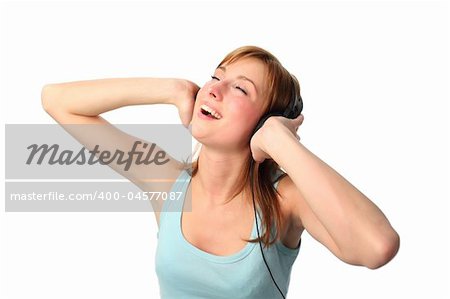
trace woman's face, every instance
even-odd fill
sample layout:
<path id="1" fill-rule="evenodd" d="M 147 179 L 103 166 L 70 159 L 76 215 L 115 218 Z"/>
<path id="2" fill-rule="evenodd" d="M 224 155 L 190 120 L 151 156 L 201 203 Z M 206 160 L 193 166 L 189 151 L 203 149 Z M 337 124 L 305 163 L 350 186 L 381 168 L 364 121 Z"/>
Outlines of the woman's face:
<path id="1" fill-rule="evenodd" d="M 245 58 L 220 67 L 216 69 L 211 79 L 198 92 L 193 114 L 192 123 L 192 133 L 193 137 L 203 144 L 207 145 L 211 144 L 220 145 L 222 149 L 229 148 L 236 148 L 236 146 L 247 146 L 250 140 L 251 134 L 262 114 L 263 102 L 265 100 L 266 88 L 266 68 L 264 64 L 258 60 L 253 58 Z M 203 115 L 207 111 L 212 112 L 215 117 L 211 115 Z"/>

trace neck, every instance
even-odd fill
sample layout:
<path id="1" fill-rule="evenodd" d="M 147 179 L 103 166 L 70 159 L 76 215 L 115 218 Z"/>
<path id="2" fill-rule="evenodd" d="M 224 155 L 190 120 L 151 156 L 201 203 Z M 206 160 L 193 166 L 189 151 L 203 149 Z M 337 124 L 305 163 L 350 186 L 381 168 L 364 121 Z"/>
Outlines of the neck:
<path id="1" fill-rule="evenodd" d="M 210 148 L 203 145 L 200 152 L 198 160 L 198 170 L 194 178 L 192 179 L 198 181 L 198 190 L 209 203 L 214 206 L 222 205 L 231 199 L 237 188 L 239 183 L 239 178 L 243 170 L 250 149 L 243 151 L 236 152 L 222 151 Z M 241 196 L 237 195 L 237 199 L 241 199 Z"/>

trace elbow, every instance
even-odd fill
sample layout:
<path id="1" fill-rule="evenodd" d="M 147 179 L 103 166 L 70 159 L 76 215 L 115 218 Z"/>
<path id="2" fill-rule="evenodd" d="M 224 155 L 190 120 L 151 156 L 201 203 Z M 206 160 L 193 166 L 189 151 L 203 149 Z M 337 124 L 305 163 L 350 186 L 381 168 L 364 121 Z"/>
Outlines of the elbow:
<path id="1" fill-rule="evenodd" d="M 390 235 L 377 242 L 377 245 L 374 246 L 373 251 L 368 261 L 363 265 L 368 268 L 374 270 L 379 268 L 385 265 L 394 258 L 398 251 L 400 246 L 400 237 L 394 230 Z"/>
<path id="2" fill-rule="evenodd" d="M 45 85 L 44 85 L 41 91 L 41 104 L 44 110 L 49 113 L 53 109 L 54 105 L 54 100 L 56 96 L 57 89 L 55 85 L 56 84 L 47 84 Z"/>

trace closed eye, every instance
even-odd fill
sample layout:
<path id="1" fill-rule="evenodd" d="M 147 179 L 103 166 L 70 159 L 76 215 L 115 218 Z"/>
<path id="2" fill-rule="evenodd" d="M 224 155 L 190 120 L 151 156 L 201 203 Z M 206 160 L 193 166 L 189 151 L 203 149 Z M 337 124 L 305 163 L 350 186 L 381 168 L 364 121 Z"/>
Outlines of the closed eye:
<path id="1" fill-rule="evenodd" d="M 247 92 L 242 88 L 238 86 L 236 86 L 236 89 L 240 90 L 240 91 L 246 95 L 247 95 Z"/>
<path id="2" fill-rule="evenodd" d="M 239 90 L 245 95 L 247 95 L 247 93 L 245 89 L 239 86 L 235 86 L 235 88 Z M 216 76 L 212 75 L 211 78 L 211 80 L 215 80 L 220 81 L 220 79 Z"/>

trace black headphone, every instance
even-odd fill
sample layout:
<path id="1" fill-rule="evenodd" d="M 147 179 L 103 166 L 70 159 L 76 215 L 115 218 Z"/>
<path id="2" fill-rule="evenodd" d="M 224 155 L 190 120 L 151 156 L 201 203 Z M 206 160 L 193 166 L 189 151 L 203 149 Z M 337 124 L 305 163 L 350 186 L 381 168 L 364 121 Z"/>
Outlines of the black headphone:
<path id="1" fill-rule="evenodd" d="M 262 116 L 255 128 L 252 134 L 252 136 L 262 127 L 264 123 L 269 117 L 274 116 L 282 116 L 290 119 L 294 119 L 299 116 L 302 111 L 303 107 L 303 102 L 300 93 L 297 98 L 295 87 L 292 88 L 292 93 L 291 100 L 288 105 L 284 111 L 276 111 L 270 112 L 265 115 Z"/>
<path id="2" fill-rule="evenodd" d="M 287 107 L 284 111 L 278 111 L 270 112 L 265 115 L 261 117 L 253 132 L 252 136 L 262 127 L 264 123 L 269 117 L 274 116 L 282 116 L 290 119 L 294 119 L 299 116 L 303 108 L 303 103 L 302 99 L 300 95 L 297 97 L 295 88 L 292 88 L 293 95 L 290 102 Z M 252 169 L 255 162 L 252 157 L 251 161 L 250 172 L 250 180 L 252 196 L 256 225 L 259 242 L 260 247 L 262 256 L 265 264 L 274 283 L 283 298 L 285 298 L 285 296 L 281 290 L 276 282 L 268 265 L 266 261 L 260 239 L 260 235 L 258 226 L 257 215 L 254 197 L 253 186 L 253 173 Z"/>

